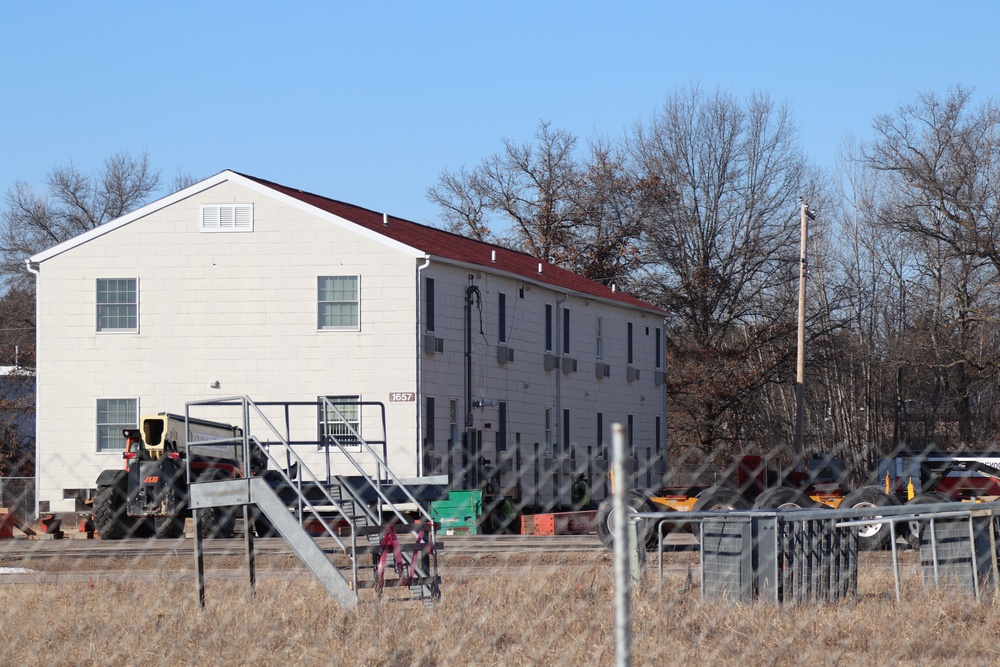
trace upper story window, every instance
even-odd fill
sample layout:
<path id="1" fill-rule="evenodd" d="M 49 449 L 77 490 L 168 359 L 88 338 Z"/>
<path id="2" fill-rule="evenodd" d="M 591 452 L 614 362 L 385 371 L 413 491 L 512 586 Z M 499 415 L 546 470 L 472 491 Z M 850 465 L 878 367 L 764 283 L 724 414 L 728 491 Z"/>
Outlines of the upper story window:
<path id="1" fill-rule="evenodd" d="M 552 351 L 553 347 L 553 324 L 552 320 L 553 314 L 553 310 L 552 305 L 546 303 L 545 310 L 545 351 Z"/>
<path id="2" fill-rule="evenodd" d="M 359 276 L 319 276 L 318 281 L 318 329 L 323 330 L 359 330 Z"/>
<path id="3" fill-rule="evenodd" d="M 633 362 L 633 323 L 629 322 L 627 324 L 627 363 L 631 365 Z"/>
<path id="4" fill-rule="evenodd" d="M 425 281 L 425 294 L 426 324 L 426 332 L 432 332 L 435 330 L 435 290 L 434 292 L 435 283 L 434 279 L 428 277 Z"/>
<path id="5" fill-rule="evenodd" d="M 562 346 L 562 354 L 570 354 L 570 310 L 567 308 L 563 308 L 563 324 L 562 339 L 563 337 Z"/>
<path id="6" fill-rule="evenodd" d="M 200 232 L 253 232 L 253 204 L 225 204 L 209 205 L 201 205 Z"/>
<path id="7" fill-rule="evenodd" d="M 96 331 L 101 332 L 136 332 L 138 328 L 138 303 L 137 278 L 119 278 L 117 279 L 97 279 L 96 300 Z"/>
<path id="8" fill-rule="evenodd" d="M 498 298 L 498 341 L 502 343 L 506 342 L 506 297 L 505 293 L 499 293 Z"/>
<path id="9" fill-rule="evenodd" d="M 660 328 L 655 328 L 655 368 L 660 369 L 662 365 L 662 334 Z"/>
<path id="10" fill-rule="evenodd" d="M 597 330 L 596 343 L 597 353 L 596 355 L 597 359 L 603 359 L 604 353 L 603 319 L 603 317 L 599 316 L 597 318 Z"/>
<path id="11" fill-rule="evenodd" d="M 138 422 L 138 398 L 115 398 L 113 399 L 97 399 L 96 428 L 96 448 L 98 452 L 115 451 L 124 450 L 125 440 L 122 434 L 123 428 L 134 428 Z"/>

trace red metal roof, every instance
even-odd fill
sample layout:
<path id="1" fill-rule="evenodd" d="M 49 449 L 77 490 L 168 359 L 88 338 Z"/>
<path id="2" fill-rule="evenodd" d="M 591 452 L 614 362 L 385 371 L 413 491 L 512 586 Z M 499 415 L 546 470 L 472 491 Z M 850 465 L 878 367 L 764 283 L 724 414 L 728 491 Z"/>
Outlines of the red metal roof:
<path id="1" fill-rule="evenodd" d="M 240 175 L 269 188 L 344 219 L 379 234 L 438 258 L 479 266 L 491 271 L 518 275 L 531 282 L 546 284 L 553 288 L 592 296 L 659 313 L 664 311 L 645 302 L 527 254 L 523 253 L 389 215 L 388 226 L 384 225 L 384 214 L 244 174 Z"/>

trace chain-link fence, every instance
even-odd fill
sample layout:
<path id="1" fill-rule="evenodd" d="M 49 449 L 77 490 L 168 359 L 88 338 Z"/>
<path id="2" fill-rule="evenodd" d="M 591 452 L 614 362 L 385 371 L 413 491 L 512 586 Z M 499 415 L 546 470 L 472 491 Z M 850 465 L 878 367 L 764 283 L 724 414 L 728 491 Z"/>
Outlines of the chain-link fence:
<path id="1" fill-rule="evenodd" d="M 440 665 L 607 665 L 619 660 L 636 664 L 679 665 L 738 661 L 745 666 L 856 663 L 982 664 L 998 653 L 1000 622 L 996 503 L 986 502 L 994 469 L 961 462 L 885 461 L 881 484 L 837 490 L 825 478 L 807 480 L 797 487 L 772 475 L 753 457 L 715 475 L 711 466 L 684 472 L 682 486 L 622 490 L 634 548 L 618 552 L 613 504 L 599 495 L 590 506 L 508 516 L 498 488 L 456 489 L 433 480 L 384 482 L 377 493 L 348 475 L 335 487 L 305 473 L 295 455 L 303 445 L 272 442 L 256 450 L 269 464 L 250 479 L 226 480 L 214 475 L 193 486 L 189 502 L 199 513 L 172 521 L 138 519 L 128 503 L 157 500 L 155 484 L 130 492 L 124 469 L 103 478 L 87 512 L 63 513 L 60 534 L 36 523 L 33 538 L 16 529 L 0 543 L 0 624 L 18 629 L 18 639 L 0 645 L 1 664 L 81 664 L 136 663 Z M 384 508 L 380 519 L 362 526 L 360 505 L 396 504 L 399 484 L 407 487 L 434 518 L 431 525 L 400 502 L 401 517 Z M 34 507 L 34 479 L 0 479 L 4 506 Z M 140 466 L 137 484 L 149 481 L 153 468 Z M 165 470 L 166 455 L 149 459 Z M 233 446 L 258 447 L 252 438 Z"/>
<path id="2" fill-rule="evenodd" d="M 0 508 L 5 508 L 21 522 L 27 522 L 35 518 L 35 479 L 24 477 L 0 477 Z"/>

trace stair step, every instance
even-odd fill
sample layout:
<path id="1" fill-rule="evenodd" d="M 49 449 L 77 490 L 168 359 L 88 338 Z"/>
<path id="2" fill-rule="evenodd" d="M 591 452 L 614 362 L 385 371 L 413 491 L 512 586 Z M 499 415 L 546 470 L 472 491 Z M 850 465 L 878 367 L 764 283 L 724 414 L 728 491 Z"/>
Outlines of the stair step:
<path id="1" fill-rule="evenodd" d="M 356 549 L 356 553 L 360 555 L 368 554 L 375 555 L 381 554 L 382 550 L 380 544 L 376 543 L 372 543 L 367 545 L 359 545 Z M 399 546 L 402 553 L 421 552 L 429 546 L 425 543 L 404 543 Z M 432 545 L 435 551 L 441 551 L 443 547 L 442 542 L 436 542 Z"/>
<path id="2" fill-rule="evenodd" d="M 430 522 L 415 522 L 413 523 L 404 523 L 386 524 L 362 527 L 356 527 L 355 532 L 358 535 L 382 535 L 390 526 L 394 528 L 397 535 L 409 533 L 415 534 L 424 531 L 429 531 L 435 526 Z"/>
<path id="3" fill-rule="evenodd" d="M 406 587 L 408 588 L 428 586 L 439 586 L 441 582 L 441 576 L 426 576 L 422 577 L 414 577 Z M 407 581 L 394 578 L 386 578 L 384 586 L 385 589 L 395 589 L 402 588 L 400 581 Z M 358 590 L 377 588 L 377 582 L 370 580 L 358 580 L 357 585 Z"/>

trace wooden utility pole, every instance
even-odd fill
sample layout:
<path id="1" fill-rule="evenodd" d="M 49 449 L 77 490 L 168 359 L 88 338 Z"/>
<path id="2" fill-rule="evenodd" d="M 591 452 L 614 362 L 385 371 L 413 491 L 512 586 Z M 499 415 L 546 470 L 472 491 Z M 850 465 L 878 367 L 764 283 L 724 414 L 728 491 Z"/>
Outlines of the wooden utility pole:
<path id="1" fill-rule="evenodd" d="M 804 385 L 805 363 L 805 321 L 808 221 L 816 218 L 805 202 L 800 200 L 801 214 L 799 291 L 798 310 L 797 366 L 796 389 L 796 406 L 794 444 L 794 466 L 797 468 L 802 465 L 803 458 L 804 416 Z"/>

